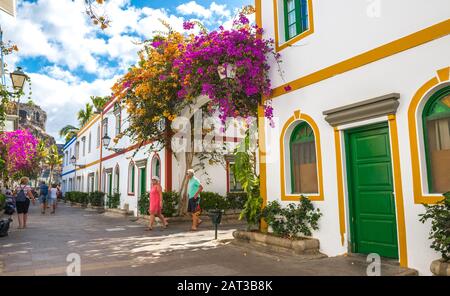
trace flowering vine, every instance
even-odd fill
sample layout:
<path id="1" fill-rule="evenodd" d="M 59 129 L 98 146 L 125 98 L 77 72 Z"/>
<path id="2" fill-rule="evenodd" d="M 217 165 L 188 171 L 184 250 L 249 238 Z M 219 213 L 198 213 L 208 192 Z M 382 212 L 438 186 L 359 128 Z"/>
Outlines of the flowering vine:
<path id="1" fill-rule="evenodd" d="M 5 132 L 0 134 L 0 153 L 3 164 L 3 171 L 7 173 L 10 177 L 33 169 L 34 163 L 33 161 L 37 154 L 36 149 L 38 141 L 29 130 L 18 130 L 10 132 Z"/>

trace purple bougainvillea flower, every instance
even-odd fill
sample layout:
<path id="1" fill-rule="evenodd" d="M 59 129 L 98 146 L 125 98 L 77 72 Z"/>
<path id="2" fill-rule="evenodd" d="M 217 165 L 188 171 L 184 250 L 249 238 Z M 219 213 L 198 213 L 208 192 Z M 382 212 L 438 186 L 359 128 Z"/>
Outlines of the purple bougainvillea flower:
<path id="1" fill-rule="evenodd" d="M 153 41 L 151 44 L 152 46 L 156 48 L 160 46 L 162 46 L 160 45 L 164 42 L 160 41 Z"/>
<path id="2" fill-rule="evenodd" d="M 292 87 L 290 85 L 286 85 L 284 88 L 285 91 L 288 92 L 292 90 Z"/>
<path id="3" fill-rule="evenodd" d="M 195 23 L 189 21 L 185 21 L 184 23 L 183 21 L 183 29 L 186 30 L 191 30 L 195 27 Z"/>

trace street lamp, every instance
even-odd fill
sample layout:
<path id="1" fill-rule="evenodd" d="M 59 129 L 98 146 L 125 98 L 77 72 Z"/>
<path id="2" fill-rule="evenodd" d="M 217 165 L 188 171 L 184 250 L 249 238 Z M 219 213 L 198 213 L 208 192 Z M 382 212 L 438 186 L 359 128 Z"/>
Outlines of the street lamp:
<path id="1" fill-rule="evenodd" d="M 77 164 L 76 163 L 76 157 L 73 155 L 70 159 L 70 163 L 73 165 Z"/>
<path id="2" fill-rule="evenodd" d="M 25 83 L 25 80 L 29 77 L 23 72 L 21 67 L 17 67 L 17 68 L 14 72 L 10 73 L 10 75 L 12 82 L 13 88 L 16 90 L 22 90 Z"/>
<path id="3" fill-rule="evenodd" d="M 107 135 L 106 135 L 102 137 L 102 143 L 104 148 L 108 150 L 113 151 L 117 153 L 121 152 L 125 149 L 121 148 L 110 148 L 108 147 L 111 141 L 111 138 Z"/>

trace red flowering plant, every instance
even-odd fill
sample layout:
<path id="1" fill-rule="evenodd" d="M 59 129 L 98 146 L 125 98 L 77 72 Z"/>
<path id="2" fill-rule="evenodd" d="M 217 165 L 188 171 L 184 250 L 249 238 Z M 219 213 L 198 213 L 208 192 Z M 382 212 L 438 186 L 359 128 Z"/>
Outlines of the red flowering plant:
<path id="1" fill-rule="evenodd" d="M 38 141 L 29 130 L 17 130 L 10 132 L 5 132 L 0 134 L 0 144 L 1 168 L 4 178 L 8 179 L 12 177 L 14 179 L 28 173 L 34 169 L 33 167 L 35 164 L 34 159 L 37 154 L 36 148 L 38 143 Z"/>
<path id="2" fill-rule="evenodd" d="M 268 59 L 272 56 L 278 64 L 280 60 L 280 55 L 274 52 L 273 41 L 260 38 L 263 29 L 251 24 L 245 14 L 242 11 L 234 21 L 232 29 L 227 30 L 221 27 L 217 30 L 210 32 L 203 30 L 188 43 L 184 44 L 183 55 L 174 62 L 182 83 L 178 96 L 180 99 L 193 98 L 203 95 L 208 96 L 211 101 L 210 107 L 218 108 L 220 118 L 223 124 L 226 122 L 227 117 L 244 117 L 257 116 L 257 105 L 263 102 L 262 97 L 269 97 L 271 90 L 271 85 L 269 77 L 270 68 Z M 273 125 L 273 111 L 269 100 L 264 101 L 265 115 Z M 194 29 L 195 22 L 185 22 L 184 29 Z"/>

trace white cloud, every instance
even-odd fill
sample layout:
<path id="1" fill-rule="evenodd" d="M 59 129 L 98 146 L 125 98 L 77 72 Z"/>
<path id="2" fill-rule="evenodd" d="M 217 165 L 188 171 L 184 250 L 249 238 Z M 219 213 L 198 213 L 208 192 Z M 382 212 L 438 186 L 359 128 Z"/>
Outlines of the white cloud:
<path id="1" fill-rule="evenodd" d="M 214 23 L 213 17 L 225 18 L 229 18 L 231 16 L 231 12 L 227 8 L 227 4 L 218 4 L 214 2 L 211 3 L 209 9 L 199 4 L 195 1 L 191 1 L 177 6 L 177 12 L 183 15 L 190 16 L 195 16 L 200 18 L 209 23 Z"/>
<path id="2" fill-rule="evenodd" d="M 111 20 L 111 26 L 103 31 L 93 25 L 85 13 L 84 0 L 38 0 L 33 2 L 19 1 L 17 15 L 15 19 L 5 14 L 0 14 L 0 20 L 4 33 L 4 41 L 11 40 L 19 46 L 19 52 L 7 57 L 8 68 L 10 72 L 16 65 L 21 65 L 26 57 L 40 60 L 45 67 L 29 73 L 32 81 L 33 101 L 48 112 L 47 128 L 49 133 L 59 140 L 58 129 L 67 124 L 76 124 L 76 112 L 88 101 L 91 95 L 110 95 L 111 87 L 119 76 L 137 61 L 137 52 L 141 47 L 137 42 L 151 38 L 158 31 L 167 31 L 159 19 L 168 22 L 173 29 L 182 32 L 184 19 L 196 18 L 208 26 L 217 26 L 230 20 L 232 12 L 226 5 L 213 2 L 207 8 L 193 1 L 179 5 L 176 9 L 177 15 L 166 9 L 146 7 L 138 8 L 132 5 L 130 0 L 107 0 L 102 8 Z M 94 76 L 94 81 L 88 82 L 83 79 L 83 71 Z"/>
<path id="3" fill-rule="evenodd" d="M 54 68 L 50 73 L 53 77 L 43 74 L 31 73 L 30 76 L 32 82 L 33 92 L 32 98 L 41 108 L 47 112 L 47 132 L 54 137 L 59 142 L 63 142 L 63 139 L 59 138 L 58 131 L 64 126 L 68 124 L 77 125 L 76 112 L 84 107 L 85 103 L 90 102 L 90 96 L 95 95 L 103 96 L 111 94 L 110 88 L 119 77 L 117 76 L 110 79 L 98 79 L 92 82 L 80 81 L 71 79 L 70 75 L 60 69 Z"/>

